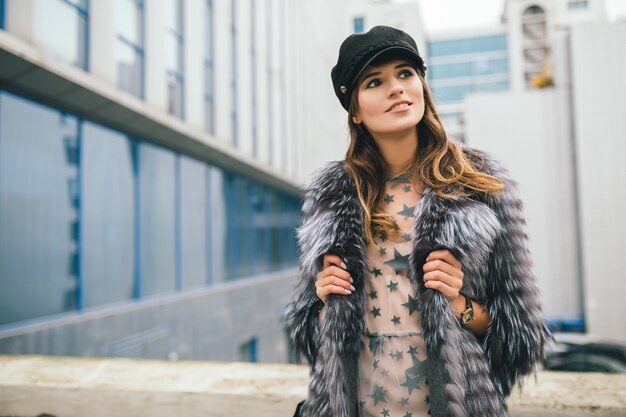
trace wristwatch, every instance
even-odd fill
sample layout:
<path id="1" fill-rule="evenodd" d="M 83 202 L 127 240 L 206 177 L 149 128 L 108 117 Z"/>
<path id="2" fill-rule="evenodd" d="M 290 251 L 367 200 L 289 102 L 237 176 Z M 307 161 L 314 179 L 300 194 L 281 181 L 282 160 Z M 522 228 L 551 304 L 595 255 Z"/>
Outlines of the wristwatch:
<path id="1" fill-rule="evenodd" d="M 467 295 L 463 294 L 459 294 L 461 295 L 465 298 L 466 304 L 466 309 L 461 315 L 460 319 L 460 323 L 465 326 L 475 319 L 474 310 L 470 299 Z"/>

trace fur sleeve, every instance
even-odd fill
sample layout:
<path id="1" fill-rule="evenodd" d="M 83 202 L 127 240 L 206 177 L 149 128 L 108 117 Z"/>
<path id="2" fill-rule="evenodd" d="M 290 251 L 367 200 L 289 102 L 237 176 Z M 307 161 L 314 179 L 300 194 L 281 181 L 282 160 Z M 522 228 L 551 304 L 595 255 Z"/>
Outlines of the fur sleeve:
<path id="1" fill-rule="evenodd" d="M 319 346 L 318 312 L 323 306 L 323 302 L 317 297 L 315 283 L 317 273 L 322 269 L 323 255 L 331 250 L 331 246 L 335 239 L 333 225 L 333 214 L 332 189 L 334 181 L 341 172 L 343 165 L 339 162 L 331 162 L 316 173 L 315 177 L 305 192 L 302 210 L 302 223 L 296 231 L 298 243 L 299 269 L 291 299 L 288 305 L 283 319 L 292 343 L 299 354 L 305 357 L 309 364 L 314 365 Z"/>
<path id="2" fill-rule="evenodd" d="M 478 156 L 482 161 L 483 171 L 495 176 L 504 182 L 504 193 L 484 197 L 487 203 L 497 215 L 502 226 L 502 233 L 497 237 L 487 264 L 487 283 L 484 305 L 490 314 L 491 324 L 482 341 L 496 386 L 502 396 L 507 397 L 515 383 L 521 383 L 521 377 L 535 371 L 543 362 L 546 342 L 552 337 L 547 327 L 542 311 L 540 295 L 532 268 L 532 263 L 527 244 L 526 223 L 523 213 L 523 204 L 518 194 L 516 183 L 509 177 L 508 173 L 500 164 L 481 152 Z"/>

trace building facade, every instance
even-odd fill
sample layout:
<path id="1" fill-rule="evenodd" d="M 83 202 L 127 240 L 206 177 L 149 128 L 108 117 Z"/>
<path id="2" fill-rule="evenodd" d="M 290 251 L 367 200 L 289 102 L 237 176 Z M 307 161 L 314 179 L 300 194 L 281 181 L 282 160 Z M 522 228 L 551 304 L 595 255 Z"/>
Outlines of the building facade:
<path id="1" fill-rule="evenodd" d="M 626 62 L 622 46 L 626 39 L 626 24 L 585 23 L 555 31 L 550 39 L 553 85 L 549 88 L 515 91 L 497 94 L 472 94 L 467 99 L 467 142 L 495 154 L 511 171 L 512 175 L 519 183 L 527 214 L 530 245 L 547 312 L 555 330 L 582 332 L 604 340 L 626 341 L 626 331 L 615 317 L 623 317 L 626 311 L 620 297 L 626 288 L 621 272 L 621 255 L 626 247 L 625 224 L 622 214 L 626 209 L 626 192 L 622 184 L 625 175 L 623 160 L 626 153 L 623 137 L 625 123 L 620 110 L 625 104 L 626 84 L 621 81 Z"/>
<path id="2" fill-rule="evenodd" d="M 294 231 L 300 220 L 300 195 L 303 181 L 296 176 L 295 140 L 288 140 L 290 101 L 285 89 L 286 71 L 285 1 L 137 0 L 4 0 L 0 5 L 0 353 L 26 353 L 200 359 L 287 361 L 286 341 L 279 321 L 283 299 L 287 296 L 298 264 Z"/>
<path id="3" fill-rule="evenodd" d="M 495 27 L 469 31 L 462 33 L 458 32 L 428 36 L 428 55 L 429 69 L 427 73 L 429 85 L 437 102 L 439 113 L 449 135 L 462 142 L 465 138 L 464 126 L 465 122 L 465 97 L 469 92 L 484 91 L 505 91 L 509 89 L 509 75 L 507 35 L 503 27 Z"/>

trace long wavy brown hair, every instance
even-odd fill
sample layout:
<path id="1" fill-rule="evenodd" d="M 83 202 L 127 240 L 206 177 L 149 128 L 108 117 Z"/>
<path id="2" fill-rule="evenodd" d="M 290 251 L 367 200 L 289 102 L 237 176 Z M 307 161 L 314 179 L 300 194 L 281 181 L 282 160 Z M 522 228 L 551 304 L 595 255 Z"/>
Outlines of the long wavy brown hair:
<path id="1" fill-rule="evenodd" d="M 503 184 L 498 178 L 478 171 L 463 153 L 461 145 L 448 137 L 438 116 L 432 94 L 426 83 L 423 72 L 414 64 L 414 68 L 422 82 L 425 107 L 424 115 L 417 125 L 417 149 L 413 159 L 403 171 L 409 173 L 414 184 L 421 181 L 438 195 L 444 198 L 456 199 L 476 193 L 496 194 L 503 189 Z M 398 230 L 398 226 L 392 216 L 381 211 L 387 173 L 387 165 L 375 141 L 364 125 L 354 124 L 353 117 L 358 111 L 358 88 L 355 88 L 350 101 L 348 116 L 350 143 L 345 158 L 346 166 L 355 183 L 358 197 L 364 209 L 364 221 L 367 240 L 374 244 L 374 232 L 389 235 Z M 393 59 L 393 56 L 385 56 L 370 65 L 381 65 Z"/>

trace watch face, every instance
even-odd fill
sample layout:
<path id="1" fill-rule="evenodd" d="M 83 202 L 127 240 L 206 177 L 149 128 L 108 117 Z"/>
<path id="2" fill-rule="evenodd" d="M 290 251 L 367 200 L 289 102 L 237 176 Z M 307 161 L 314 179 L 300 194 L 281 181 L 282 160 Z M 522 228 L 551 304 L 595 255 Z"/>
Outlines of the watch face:
<path id="1" fill-rule="evenodd" d="M 474 313 L 473 309 L 468 309 L 463 313 L 462 320 L 464 324 L 468 324 L 474 317 Z"/>

